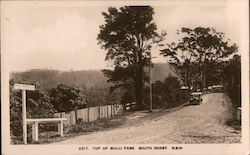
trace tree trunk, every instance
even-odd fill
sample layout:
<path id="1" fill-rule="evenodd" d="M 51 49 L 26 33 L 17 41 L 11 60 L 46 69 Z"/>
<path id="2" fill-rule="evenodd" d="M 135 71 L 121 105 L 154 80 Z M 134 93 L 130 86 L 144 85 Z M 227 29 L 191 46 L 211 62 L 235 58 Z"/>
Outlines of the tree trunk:
<path id="1" fill-rule="evenodd" d="M 235 83 L 235 79 L 233 74 L 232 73 L 231 84 L 232 86 L 230 87 L 234 89 L 235 88 L 235 84 L 233 83 Z"/>
<path id="2" fill-rule="evenodd" d="M 200 88 L 203 92 L 203 88 L 206 88 L 206 66 L 207 68 L 206 64 L 207 60 L 206 59 L 206 52 L 205 55 L 204 60 L 205 58 L 204 62 L 203 75 L 203 79 L 202 88 Z"/>
<path id="3" fill-rule="evenodd" d="M 139 49 L 138 54 L 139 61 L 136 68 L 136 75 L 134 83 L 135 81 L 135 95 L 137 107 L 136 109 L 140 110 L 144 108 L 143 105 L 143 68 L 142 55 L 142 51 L 140 50 Z"/>
<path id="4" fill-rule="evenodd" d="M 78 118 L 77 114 L 77 110 L 76 109 L 74 110 L 75 116 L 75 121 L 77 125 L 78 123 L 78 121 L 77 118 L 78 120 L 77 116 Z"/>
<path id="5" fill-rule="evenodd" d="M 187 66 L 186 71 L 186 85 L 190 91 L 191 83 L 191 78 L 193 77 L 190 77 L 190 73 L 189 66 Z M 189 65 L 189 64 L 188 63 L 188 65 Z"/>
<path id="6" fill-rule="evenodd" d="M 143 70 L 139 67 L 137 71 L 137 73 L 135 83 L 135 94 L 137 109 L 139 110 L 143 109 L 143 99 L 142 95 L 143 87 L 143 78 L 142 76 Z"/>

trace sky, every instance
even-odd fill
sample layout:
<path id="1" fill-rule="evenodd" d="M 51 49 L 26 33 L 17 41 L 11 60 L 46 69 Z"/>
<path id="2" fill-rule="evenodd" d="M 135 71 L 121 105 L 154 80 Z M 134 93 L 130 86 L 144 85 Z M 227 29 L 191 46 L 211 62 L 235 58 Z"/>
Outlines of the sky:
<path id="1" fill-rule="evenodd" d="M 69 3 L 58 2 L 50 3 L 32 1 L 24 3 L 15 1 L 15 3 L 11 2 L 4 2 L 1 9 L 2 18 L 1 24 L 2 52 L 3 58 L 8 61 L 10 71 L 23 71 L 31 69 L 56 69 L 65 71 L 70 70 L 98 69 L 109 68 L 112 64 L 104 60 L 106 51 L 101 49 L 96 38 L 99 32 L 99 26 L 104 24 L 104 19 L 100 12 L 106 11 L 108 6 L 113 6 L 118 7 L 121 5 L 103 4 L 99 3 L 94 5 L 90 5 L 86 3 L 75 2 Z M 203 3 L 198 5 L 198 3 L 186 4 L 181 1 L 178 3 L 169 3 L 161 5 L 155 3 L 151 6 L 155 9 L 154 20 L 157 25 L 159 32 L 162 30 L 167 31 L 167 37 L 166 42 L 178 41 L 178 37 L 175 32 L 182 27 L 194 28 L 199 26 L 208 27 L 214 27 L 217 31 L 226 33 L 226 38 L 229 38 L 240 47 L 241 40 L 242 12 L 240 9 L 241 5 L 237 3 L 229 3 L 228 1 L 217 3 Z M 154 58 L 153 62 L 166 62 L 166 59 L 159 55 L 159 48 L 153 48 L 152 51 Z"/>

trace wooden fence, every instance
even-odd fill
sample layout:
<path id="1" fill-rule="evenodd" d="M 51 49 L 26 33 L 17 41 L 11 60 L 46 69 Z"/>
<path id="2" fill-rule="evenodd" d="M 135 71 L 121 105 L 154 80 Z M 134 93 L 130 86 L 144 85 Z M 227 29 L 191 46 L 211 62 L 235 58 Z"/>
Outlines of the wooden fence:
<path id="1" fill-rule="evenodd" d="M 67 121 L 64 121 L 64 124 L 68 125 L 72 125 L 76 123 L 76 121 L 80 119 L 84 122 L 89 122 L 97 120 L 103 118 L 110 118 L 110 117 L 119 115 L 123 113 L 123 106 L 120 104 L 117 104 L 113 105 L 109 105 L 93 107 L 83 108 L 85 109 L 80 109 L 66 113 L 64 112 L 55 114 L 55 117 L 63 117 L 67 119 Z M 76 115 L 75 113 L 76 111 Z M 77 115 L 77 119 L 76 118 Z"/>

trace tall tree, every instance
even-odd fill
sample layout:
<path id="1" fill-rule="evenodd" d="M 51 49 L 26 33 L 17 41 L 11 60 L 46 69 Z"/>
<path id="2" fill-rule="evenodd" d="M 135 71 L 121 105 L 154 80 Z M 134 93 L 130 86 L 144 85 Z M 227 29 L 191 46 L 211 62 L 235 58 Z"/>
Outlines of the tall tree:
<path id="1" fill-rule="evenodd" d="M 223 75 L 225 84 L 225 88 L 231 98 L 233 102 L 236 106 L 241 106 L 241 56 L 237 55 L 233 55 L 235 56 L 231 59 L 225 62 L 224 61 Z"/>
<path id="2" fill-rule="evenodd" d="M 108 8 L 107 12 L 102 13 L 106 23 L 100 26 L 100 32 L 97 38 L 101 47 L 107 51 L 105 60 L 112 61 L 115 67 L 114 70 L 104 70 L 104 74 L 108 77 L 110 81 L 114 83 L 114 88 L 121 87 L 130 88 L 130 92 L 134 94 L 138 108 L 143 108 L 143 103 L 142 92 L 144 85 L 145 80 L 144 75 L 143 67 L 149 64 L 149 57 L 150 51 L 152 46 L 162 40 L 167 33 L 158 34 L 156 25 L 153 21 L 153 17 L 154 11 L 152 7 L 148 6 L 125 6 L 118 9 L 113 7 Z"/>
<path id="3" fill-rule="evenodd" d="M 177 43 L 166 44 L 165 49 L 161 50 L 161 54 L 168 57 L 172 60 L 172 65 L 176 71 L 180 74 L 181 77 L 185 77 L 187 82 L 189 77 L 193 77 L 197 82 L 197 80 L 201 82 L 201 88 L 208 86 L 207 85 L 207 76 L 209 76 L 208 71 L 208 67 L 211 66 L 211 63 L 217 63 L 221 62 L 225 58 L 236 52 L 238 48 L 237 48 L 236 44 L 231 44 L 229 39 L 225 40 L 225 34 L 221 32 L 216 32 L 215 28 L 209 28 L 197 27 L 193 29 L 187 28 L 182 28 L 181 31 L 177 31 L 177 34 L 181 36 L 181 40 Z M 191 76 L 185 76 L 185 74 L 189 74 Z"/>

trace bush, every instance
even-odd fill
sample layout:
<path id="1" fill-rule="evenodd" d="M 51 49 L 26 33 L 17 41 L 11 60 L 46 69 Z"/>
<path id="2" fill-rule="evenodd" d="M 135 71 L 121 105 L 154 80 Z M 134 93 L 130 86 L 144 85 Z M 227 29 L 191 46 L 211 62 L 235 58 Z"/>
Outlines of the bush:
<path id="1" fill-rule="evenodd" d="M 68 112 L 76 109 L 85 108 L 87 103 L 86 101 L 86 97 L 83 90 L 75 87 L 62 84 L 60 84 L 55 88 L 53 88 L 49 90 L 50 101 L 57 111 L 58 112 Z"/>
<path id="2" fill-rule="evenodd" d="M 229 96 L 232 100 L 233 103 L 235 107 L 241 106 L 241 57 L 238 55 L 234 55 L 234 57 L 228 61 L 225 62 L 224 67 L 223 73 L 224 75 L 224 81 L 226 86 L 226 90 Z"/>
<path id="3" fill-rule="evenodd" d="M 168 108 L 180 105 L 181 104 L 188 101 L 190 94 L 189 92 L 181 90 L 180 87 L 181 87 L 178 78 L 172 76 L 168 76 L 164 81 L 165 82 L 160 81 L 156 81 L 152 86 L 153 108 Z M 148 108 L 149 102 L 149 87 L 146 87 L 144 91 L 144 98 L 145 104 Z"/>
<path id="4" fill-rule="evenodd" d="M 240 87 L 238 88 L 236 88 L 232 89 L 232 88 L 228 90 L 228 94 L 232 101 L 232 102 L 235 107 L 240 107 L 241 105 L 241 91 Z"/>
<path id="5" fill-rule="evenodd" d="M 26 107 L 27 113 L 27 118 L 44 118 L 53 117 L 55 109 L 54 109 L 52 104 L 50 104 L 49 99 L 47 92 L 38 89 L 34 91 L 28 91 L 27 94 L 27 103 Z M 22 126 L 22 101 L 21 91 L 16 91 L 13 89 L 14 81 L 10 79 L 10 85 L 9 89 L 10 93 L 10 129 L 11 139 L 12 143 L 22 143 L 22 131 L 23 133 Z M 39 127 L 43 130 L 52 128 L 50 126 L 50 125 L 41 125 L 41 127 Z M 28 134 L 30 134 L 30 132 L 28 129 Z"/>
<path id="6" fill-rule="evenodd" d="M 41 123 L 43 124 L 39 124 L 39 132 L 53 131 L 57 131 L 58 129 L 58 124 L 56 123 Z"/>

